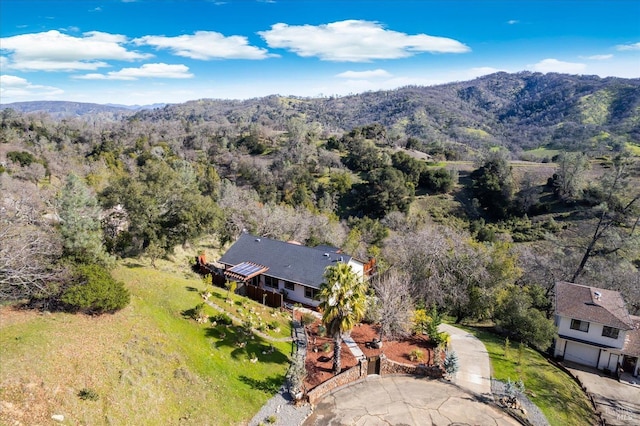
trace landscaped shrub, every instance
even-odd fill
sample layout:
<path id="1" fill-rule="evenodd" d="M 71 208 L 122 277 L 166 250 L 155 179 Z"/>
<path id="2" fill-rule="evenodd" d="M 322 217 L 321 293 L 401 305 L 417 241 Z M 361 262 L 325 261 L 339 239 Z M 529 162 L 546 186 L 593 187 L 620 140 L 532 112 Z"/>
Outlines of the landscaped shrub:
<path id="1" fill-rule="evenodd" d="M 444 368 L 447 375 L 452 376 L 458 371 L 459 367 L 458 359 L 457 355 L 455 351 L 446 351 L 444 362 Z"/>
<path id="2" fill-rule="evenodd" d="M 448 333 L 444 332 L 436 332 L 432 335 L 430 335 L 430 339 L 435 345 L 447 347 L 449 344 L 450 340 L 450 336 Z"/>
<path id="3" fill-rule="evenodd" d="M 422 334 L 427 333 L 429 324 L 431 323 L 431 319 L 428 315 L 425 309 L 416 309 L 413 314 L 412 320 L 413 324 L 412 330 L 414 334 Z"/>
<path id="4" fill-rule="evenodd" d="M 220 313 L 213 315 L 209 318 L 212 323 L 214 322 L 219 325 L 232 325 L 232 321 L 230 317 L 227 314 L 223 313 Z"/>
<path id="5" fill-rule="evenodd" d="M 301 321 L 304 326 L 306 326 L 310 325 L 315 322 L 316 319 L 314 315 L 310 313 L 303 313 L 301 317 Z"/>
<path id="6" fill-rule="evenodd" d="M 114 312 L 125 307 L 130 302 L 130 295 L 123 283 L 115 280 L 106 269 L 98 265 L 84 265 L 76 267 L 74 279 L 75 284 L 65 290 L 59 300 L 71 310 L 95 314 Z"/>
<path id="7" fill-rule="evenodd" d="M 279 324 L 278 321 L 274 320 L 268 324 L 269 329 L 274 330 L 278 329 L 279 328 Z"/>
<path id="8" fill-rule="evenodd" d="M 274 415 L 270 415 L 270 416 L 266 418 L 266 422 L 270 424 L 275 424 L 277 421 L 277 417 Z"/>
<path id="9" fill-rule="evenodd" d="M 417 361 L 419 362 L 424 360 L 424 353 L 422 350 L 418 349 L 413 349 L 409 354 L 409 359 L 412 361 Z"/>

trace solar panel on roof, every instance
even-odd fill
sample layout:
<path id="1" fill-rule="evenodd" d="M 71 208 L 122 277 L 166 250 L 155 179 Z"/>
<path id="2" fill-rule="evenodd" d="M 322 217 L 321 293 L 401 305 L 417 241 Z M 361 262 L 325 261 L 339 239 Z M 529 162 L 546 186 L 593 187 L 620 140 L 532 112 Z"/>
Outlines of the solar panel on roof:
<path id="1" fill-rule="evenodd" d="M 230 272 L 238 274 L 242 276 L 248 276 L 256 273 L 266 268 L 261 265 L 254 264 L 249 262 L 243 262 L 231 268 L 229 271 Z"/>

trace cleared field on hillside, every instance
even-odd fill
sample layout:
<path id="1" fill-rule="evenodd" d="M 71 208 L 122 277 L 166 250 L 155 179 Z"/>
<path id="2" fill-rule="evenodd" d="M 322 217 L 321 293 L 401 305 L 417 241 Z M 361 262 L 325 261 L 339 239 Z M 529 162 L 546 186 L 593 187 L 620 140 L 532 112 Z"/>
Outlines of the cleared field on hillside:
<path id="1" fill-rule="evenodd" d="M 68 424 L 125 424 L 148 425 L 189 423 L 218 425 L 245 424 L 283 383 L 291 347 L 290 343 L 265 341 L 256 336 L 242 349 L 220 335 L 220 329 L 209 324 L 199 324 L 183 315 L 202 301 L 198 291 L 204 287 L 201 279 L 191 274 L 155 270 L 132 262 L 118 267 L 113 275 L 126 283 L 132 294 L 131 304 L 116 314 L 97 317 L 59 313 L 43 314 L 4 307 L 0 309 L 0 424 L 50 424 L 52 414 L 63 414 Z M 97 396 L 96 400 L 79 398 L 81 390 L 90 391 Z M 272 353 L 262 354 L 272 343 L 275 349 Z M 206 306 L 208 314 L 213 315 L 216 311 Z M 256 356 L 259 360 L 253 364 L 250 359 Z"/>

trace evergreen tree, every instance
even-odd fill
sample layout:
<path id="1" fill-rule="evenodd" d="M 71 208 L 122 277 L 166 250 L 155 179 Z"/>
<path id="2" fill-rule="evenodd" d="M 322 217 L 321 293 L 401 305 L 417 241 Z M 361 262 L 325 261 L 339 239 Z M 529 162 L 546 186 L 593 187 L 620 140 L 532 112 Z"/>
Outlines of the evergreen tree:
<path id="1" fill-rule="evenodd" d="M 473 192 L 481 207 L 489 217 L 496 219 L 503 219 L 507 217 L 512 206 L 516 186 L 513 177 L 511 167 L 506 157 L 499 153 L 493 153 L 481 167 L 471 173 Z"/>
<path id="2" fill-rule="evenodd" d="M 111 261 L 103 246 L 103 234 L 100 223 L 100 210 L 96 198 L 85 183 L 76 174 L 70 174 L 64 186 L 57 197 L 57 211 L 61 221 L 59 229 L 63 239 L 63 255 L 77 263 L 98 263 L 104 265 L 109 265 Z"/>
<path id="3" fill-rule="evenodd" d="M 444 364 L 444 368 L 447 375 L 451 377 L 455 375 L 455 373 L 459 370 L 459 366 L 458 357 L 456 352 L 452 350 L 447 350 L 445 355 Z"/>

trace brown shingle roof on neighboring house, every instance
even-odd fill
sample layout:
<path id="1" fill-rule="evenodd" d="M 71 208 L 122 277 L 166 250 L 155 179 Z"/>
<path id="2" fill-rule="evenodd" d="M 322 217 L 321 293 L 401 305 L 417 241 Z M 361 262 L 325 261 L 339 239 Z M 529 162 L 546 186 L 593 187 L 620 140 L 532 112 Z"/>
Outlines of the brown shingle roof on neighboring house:
<path id="1" fill-rule="evenodd" d="M 630 316 L 635 325 L 634 330 L 628 331 L 627 334 L 622 352 L 626 355 L 636 357 L 640 357 L 640 317 L 636 316 Z"/>
<path id="2" fill-rule="evenodd" d="M 561 316 L 602 324 L 624 330 L 630 330 L 634 329 L 634 323 L 629 314 L 625 304 L 624 300 L 619 292 L 576 284 L 567 282 L 557 282 L 555 287 L 556 299 L 556 313 Z"/>

